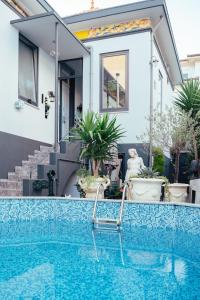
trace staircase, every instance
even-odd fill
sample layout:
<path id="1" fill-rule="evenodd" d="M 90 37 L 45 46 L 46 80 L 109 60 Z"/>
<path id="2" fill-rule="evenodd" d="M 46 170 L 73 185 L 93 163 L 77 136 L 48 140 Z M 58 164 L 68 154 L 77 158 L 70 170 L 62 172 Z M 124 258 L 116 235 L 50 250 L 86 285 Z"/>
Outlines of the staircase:
<path id="1" fill-rule="evenodd" d="M 36 150 L 34 151 L 34 155 L 30 155 L 28 156 L 28 160 L 24 161 L 22 161 L 22 165 L 20 166 L 16 166 L 14 172 L 9 172 L 8 175 L 8 179 L 0 179 L 0 196 L 14 196 L 18 197 L 23 196 L 23 180 L 26 179 L 34 180 L 38 178 L 38 165 L 48 165 L 49 163 L 50 157 L 50 153 L 53 152 L 53 147 L 44 146 L 40 146 L 40 150 Z"/>

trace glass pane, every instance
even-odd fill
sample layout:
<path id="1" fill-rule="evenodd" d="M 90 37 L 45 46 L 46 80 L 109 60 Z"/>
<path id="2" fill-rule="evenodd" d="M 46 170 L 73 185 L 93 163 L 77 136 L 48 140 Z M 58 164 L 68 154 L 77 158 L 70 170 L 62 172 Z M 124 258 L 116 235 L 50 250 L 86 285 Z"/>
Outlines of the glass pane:
<path id="1" fill-rule="evenodd" d="M 33 49 L 29 47 L 21 41 L 19 41 L 19 96 L 29 99 L 34 102 L 36 102 L 36 97 L 35 78 L 35 68 L 34 55 L 34 51 Z"/>
<path id="2" fill-rule="evenodd" d="M 103 99 L 102 108 L 105 109 L 110 109 L 125 108 L 126 106 L 126 55 L 124 54 L 119 54 L 121 55 L 116 55 L 103 57 Z"/>

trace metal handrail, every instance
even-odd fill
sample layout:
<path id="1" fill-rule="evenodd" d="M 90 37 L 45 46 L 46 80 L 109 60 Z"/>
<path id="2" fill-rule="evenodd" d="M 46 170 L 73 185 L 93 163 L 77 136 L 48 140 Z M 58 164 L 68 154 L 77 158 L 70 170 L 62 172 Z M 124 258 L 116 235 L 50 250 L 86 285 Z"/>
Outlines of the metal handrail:
<path id="1" fill-rule="evenodd" d="M 121 203 L 119 211 L 119 217 L 120 218 L 116 219 L 116 224 L 118 228 L 122 223 L 123 211 L 124 207 L 124 203 L 126 195 L 126 191 L 129 187 L 129 183 L 127 181 L 124 186 L 123 191 Z M 100 190 L 102 187 L 104 191 L 104 186 L 101 182 L 98 186 L 96 194 L 95 204 L 94 205 L 92 219 L 93 224 L 95 223 L 96 219 L 97 204 L 99 197 Z"/>
<path id="2" fill-rule="evenodd" d="M 100 183 L 98 186 L 96 194 L 95 202 L 93 212 L 92 221 L 95 222 L 96 214 L 97 204 L 99 196 L 100 190 L 102 187 L 104 192 L 104 187 L 103 183 Z"/>
<path id="3" fill-rule="evenodd" d="M 129 187 L 129 183 L 127 182 L 124 187 L 123 190 L 122 199 L 120 208 L 119 217 L 118 226 L 120 226 L 122 222 L 123 210 L 124 206 L 124 202 L 126 194 L 127 187 L 128 189 Z"/>

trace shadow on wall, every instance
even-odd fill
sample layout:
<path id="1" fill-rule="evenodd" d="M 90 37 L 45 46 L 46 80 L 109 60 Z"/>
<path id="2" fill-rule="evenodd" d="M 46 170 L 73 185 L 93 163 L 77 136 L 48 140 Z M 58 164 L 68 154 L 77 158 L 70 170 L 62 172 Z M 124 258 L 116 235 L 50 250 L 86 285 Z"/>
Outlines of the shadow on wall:
<path id="1" fill-rule="evenodd" d="M 72 197 L 79 198 L 80 196 L 79 192 L 78 191 L 76 186 L 78 179 L 77 174 L 76 176 L 76 172 L 75 171 L 67 181 L 65 186 L 63 190 L 63 195 L 69 196 L 70 195 Z"/>

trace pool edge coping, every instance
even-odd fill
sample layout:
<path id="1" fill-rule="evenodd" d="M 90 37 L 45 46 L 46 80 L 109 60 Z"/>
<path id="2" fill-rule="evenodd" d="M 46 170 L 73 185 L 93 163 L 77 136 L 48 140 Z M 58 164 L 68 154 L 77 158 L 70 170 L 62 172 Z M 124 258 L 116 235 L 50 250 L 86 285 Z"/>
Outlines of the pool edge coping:
<path id="1" fill-rule="evenodd" d="M 71 197 L 51 197 L 43 196 L 39 197 L 29 196 L 28 197 L 24 196 L 19 197 L 5 196 L 0 196 L 0 201 L 3 200 L 44 200 L 48 201 L 48 200 L 52 201 L 56 201 L 60 200 L 65 201 L 78 201 L 93 202 L 96 200 L 94 199 L 85 198 Z M 171 202 L 163 201 L 137 201 L 125 200 L 125 203 L 128 204 L 133 204 L 160 205 L 177 206 L 181 206 L 195 208 L 200 208 L 200 204 L 190 203 Z M 119 203 L 122 201 L 119 199 L 100 199 L 97 201 L 104 202 L 114 202 Z"/>

